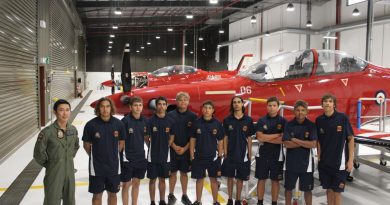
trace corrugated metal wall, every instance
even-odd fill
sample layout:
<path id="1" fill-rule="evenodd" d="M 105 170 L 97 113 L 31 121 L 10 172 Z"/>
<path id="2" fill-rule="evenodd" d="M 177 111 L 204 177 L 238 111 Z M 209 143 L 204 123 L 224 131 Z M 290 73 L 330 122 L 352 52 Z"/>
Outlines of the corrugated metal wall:
<path id="1" fill-rule="evenodd" d="M 50 51 L 51 55 L 50 62 L 53 75 L 53 80 L 51 84 L 51 99 L 57 98 L 70 99 L 74 97 L 75 91 L 75 81 L 74 77 L 75 61 L 75 31 L 74 26 L 71 19 L 70 19 L 62 5 L 61 1 L 50 1 Z"/>
<path id="2" fill-rule="evenodd" d="M 0 100 L 0 159 L 3 158 L 31 135 L 38 131 L 38 83 L 36 58 L 37 54 L 37 0 L 1 0 L 0 5 Z"/>

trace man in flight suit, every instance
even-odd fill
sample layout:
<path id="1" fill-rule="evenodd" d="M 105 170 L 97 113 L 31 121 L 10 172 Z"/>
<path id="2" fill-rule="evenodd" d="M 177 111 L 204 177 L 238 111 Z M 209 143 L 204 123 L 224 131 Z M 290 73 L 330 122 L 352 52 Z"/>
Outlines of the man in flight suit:
<path id="1" fill-rule="evenodd" d="M 73 160 L 79 148 L 79 141 L 77 129 L 68 122 L 71 111 L 71 107 L 68 101 L 61 99 L 56 101 L 53 108 L 57 119 L 54 123 L 43 129 L 39 134 L 34 149 L 34 159 L 41 165 L 46 168 L 44 180 L 44 193 L 45 191 L 44 205 L 60 205 L 62 198 L 63 204 L 70 205 L 75 205 L 75 185 L 74 164 Z"/>

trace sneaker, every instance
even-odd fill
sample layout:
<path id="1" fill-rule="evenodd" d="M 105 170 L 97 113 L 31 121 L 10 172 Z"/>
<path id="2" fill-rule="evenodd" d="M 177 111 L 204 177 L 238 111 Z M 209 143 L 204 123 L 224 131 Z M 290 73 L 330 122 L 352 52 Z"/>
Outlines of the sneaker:
<path id="1" fill-rule="evenodd" d="M 167 205 L 165 201 L 163 200 L 159 202 L 159 205 Z"/>
<path id="2" fill-rule="evenodd" d="M 220 205 L 220 203 L 218 202 L 214 202 L 213 205 Z"/>
<path id="3" fill-rule="evenodd" d="M 228 201 L 226 205 L 233 205 L 233 200 L 232 199 L 228 199 Z"/>
<path id="4" fill-rule="evenodd" d="M 234 205 L 242 205 L 241 201 L 239 200 L 235 200 L 235 201 Z"/>
<path id="5" fill-rule="evenodd" d="M 198 201 L 196 201 L 191 205 L 202 205 L 202 203 Z"/>
<path id="6" fill-rule="evenodd" d="M 168 205 L 174 205 L 176 203 L 177 199 L 172 193 L 168 195 Z"/>
<path id="7" fill-rule="evenodd" d="M 192 203 L 188 197 L 187 195 L 182 195 L 181 202 L 185 205 L 191 205 Z M 168 197 L 169 199 L 169 196 Z"/>

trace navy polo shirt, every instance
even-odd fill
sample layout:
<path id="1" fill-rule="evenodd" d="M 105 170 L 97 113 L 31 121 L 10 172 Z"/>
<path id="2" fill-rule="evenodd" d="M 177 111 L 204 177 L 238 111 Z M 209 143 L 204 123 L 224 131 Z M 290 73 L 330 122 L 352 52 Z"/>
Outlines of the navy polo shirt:
<path id="1" fill-rule="evenodd" d="M 245 115 L 242 118 L 238 119 L 233 115 L 230 115 L 224 119 L 223 124 L 225 134 L 228 138 L 228 158 L 234 163 L 242 163 L 248 161 L 248 145 L 247 141 L 249 137 L 251 137 L 254 133 L 254 127 L 252 119 L 249 116 Z"/>
<path id="2" fill-rule="evenodd" d="M 324 114 L 317 117 L 316 122 L 318 136 L 318 140 L 320 145 L 320 161 L 323 166 L 339 170 L 345 170 L 345 165 L 349 158 L 349 153 L 347 140 L 349 136 L 353 136 L 354 134 L 351 125 L 347 116 L 343 113 L 338 112 L 335 110 L 333 114 L 329 117 Z"/>
<path id="3" fill-rule="evenodd" d="M 210 119 L 211 120 L 206 120 L 202 117 L 196 120 L 195 120 L 193 128 L 191 137 L 196 139 L 195 150 L 195 158 L 201 160 L 210 160 L 214 161 L 219 156 L 217 155 L 218 149 L 218 141 L 223 140 L 224 136 L 224 132 L 222 124 L 218 120 L 214 118 Z"/>
<path id="4" fill-rule="evenodd" d="M 287 148 L 286 157 L 286 170 L 297 173 L 314 172 L 313 154 L 311 148 L 300 147 L 296 148 Z M 306 119 L 300 124 L 295 118 L 286 124 L 283 134 L 283 141 L 288 141 L 292 138 L 297 138 L 297 139 L 310 141 L 317 140 L 317 132 L 316 127 L 314 123 L 307 119 Z"/>
<path id="5" fill-rule="evenodd" d="M 278 115 L 274 117 L 270 117 L 267 113 L 267 115 L 263 117 L 258 120 L 256 132 L 261 132 L 265 134 L 279 134 L 283 132 L 286 122 L 285 118 L 282 117 Z M 281 149 L 282 144 L 276 144 L 265 142 L 264 141 L 263 145 L 259 146 L 258 158 L 260 155 L 262 158 L 271 159 L 280 159 Z"/>
<path id="6" fill-rule="evenodd" d="M 148 131 L 150 134 L 150 144 L 148 154 L 148 162 L 157 163 L 161 163 L 170 162 L 169 149 L 169 141 L 170 135 L 174 135 L 174 125 L 173 120 L 166 115 L 162 119 L 155 114 L 149 119 L 148 124 Z"/>
<path id="7" fill-rule="evenodd" d="M 125 128 L 122 122 L 118 119 L 112 116 L 109 121 L 103 121 L 100 117 L 96 117 L 89 121 L 85 124 L 82 140 L 88 142 L 92 144 L 91 150 L 91 154 L 89 160 L 89 174 L 92 176 L 111 176 L 120 174 L 119 155 L 119 140 L 124 140 L 126 136 Z"/>
<path id="8" fill-rule="evenodd" d="M 124 155 L 124 161 L 136 162 L 145 161 L 144 138 L 147 134 L 148 136 L 147 122 L 145 118 L 141 115 L 139 119 L 134 118 L 134 117 L 130 112 L 130 114 L 124 117 L 121 121 L 124 123 L 126 132 L 125 144 Z"/>
<path id="9" fill-rule="evenodd" d="M 179 146 L 183 147 L 189 142 L 191 129 L 193 124 L 196 119 L 196 115 L 188 109 L 184 112 L 180 112 L 176 109 L 168 113 L 168 116 L 174 121 L 175 129 L 175 136 L 174 143 Z M 177 155 L 177 153 L 173 150 L 171 150 L 171 155 L 173 159 L 189 159 L 189 153 L 188 149 L 183 155 Z"/>

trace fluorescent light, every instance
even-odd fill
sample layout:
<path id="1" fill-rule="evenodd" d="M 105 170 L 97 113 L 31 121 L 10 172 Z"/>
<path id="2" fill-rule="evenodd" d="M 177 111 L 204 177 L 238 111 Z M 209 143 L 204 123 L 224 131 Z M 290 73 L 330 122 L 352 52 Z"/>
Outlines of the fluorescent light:
<path id="1" fill-rule="evenodd" d="M 256 18 L 257 17 L 253 15 L 250 20 L 251 23 L 253 24 L 257 22 Z"/>
<path id="2" fill-rule="evenodd" d="M 360 11 L 356 8 L 355 8 L 352 13 L 352 16 L 359 16 L 360 15 Z"/>
<path id="3" fill-rule="evenodd" d="M 168 26 L 167 31 L 172 32 L 173 30 L 173 28 L 169 27 Z"/>
<path id="4" fill-rule="evenodd" d="M 114 12 L 115 15 L 121 15 L 122 13 L 121 9 L 120 8 L 116 8 L 116 10 Z"/>
<path id="5" fill-rule="evenodd" d="M 111 35 L 108 37 L 113 38 L 116 36 L 114 34 L 109 34 Z"/>
<path id="6" fill-rule="evenodd" d="M 218 0 L 209 0 L 209 3 L 212 4 L 218 4 Z"/>
<path id="7" fill-rule="evenodd" d="M 118 29 L 118 25 L 114 24 L 113 24 L 112 28 L 114 29 Z"/>
<path id="8" fill-rule="evenodd" d="M 295 9 L 294 5 L 291 3 L 290 2 L 287 6 L 286 10 L 289 11 L 294 11 Z"/>

